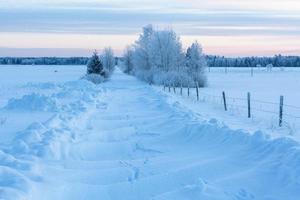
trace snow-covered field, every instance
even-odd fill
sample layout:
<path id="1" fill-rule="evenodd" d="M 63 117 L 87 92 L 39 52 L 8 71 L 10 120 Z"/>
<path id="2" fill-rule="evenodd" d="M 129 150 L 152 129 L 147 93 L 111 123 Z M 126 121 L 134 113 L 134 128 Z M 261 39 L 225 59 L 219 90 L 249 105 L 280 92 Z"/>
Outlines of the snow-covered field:
<path id="1" fill-rule="evenodd" d="M 191 96 L 187 99 L 187 89 L 183 88 L 183 97 L 180 96 L 180 90 L 178 87 L 176 96 L 171 88 L 171 100 L 180 102 L 187 107 L 197 113 L 206 118 L 215 118 L 234 129 L 243 129 L 252 133 L 258 130 L 262 130 L 274 137 L 290 137 L 296 140 L 300 141 L 300 93 L 297 92 L 300 84 L 300 68 L 285 68 L 283 71 L 279 68 L 273 68 L 272 72 L 265 71 L 265 68 L 258 69 L 254 69 L 254 74 L 252 78 L 250 68 L 228 68 L 225 74 L 225 68 L 212 68 L 208 74 L 209 87 L 199 89 L 199 97 L 200 102 L 196 102 L 196 89 L 190 89 Z M 282 127 L 279 127 L 279 109 L 280 95 L 284 95 L 283 118 L 283 122 Z M 251 95 L 251 118 L 248 120 L 247 95 L 249 91 Z M 228 111 L 224 112 L 222 92 L 225 91 Z M 166 90 L 168 94 L 168 87 Z"/>
<path id="2" fill-rule="evenodd" d="M 271 138 L 266 134 L 269 130 L 265 123 L 257 125 L 254 120 L 249 122 L 236 112 L 225 113 L 219 109 L 218 100 L 208 100 L 195 102 L 188 98 L 168 94 L 159 88 L 155 88 L 124 74 L 117 70 L 110 81 L 98 86 L 80 79 L 85 70 L 83 66 L 0 66 L 0 73 L 0 185 L 0 199 L 126 199 L 181 199 L 210 199 L 246 200 L 255 199 L 276 200 L 297 200 L 300 196 L 300 144 L 286 137 Z M 249 90 L 255 99 L 275 102 L 281 92 L 287 97 L 287 104 L 297 105 L 297 90 L 298 72 L 273 72 L 272 76 L 263 72 L 252 77 L 245 72 L 225 74 L 211 71 L 209 75 L 210 87 L 202 90 L 202 94 L 218 95 L 224 89 L 231 97 L 241 97 Z M 279 89 L 273 90 L 273 83 Z"/>
<path id="3" fill-rule="evenodd" d="M 14 137 L 16 132 L 25 128 L 33 121 L 44 121 L 49 118 L 52 114 L 51 112 L 42 112 L 48 109 L 49 105 L 49 102 L 42 105 L 35 105 L 40 103 L 39 99 L 44 98 L 36 94 L 44 94 L 48 95 L 57 89 L 57 84 L 79 79 L 85 71 L 86 69 L 82 66 L 14 66 L 0 65 L 0 107 L 3 107 L 7 106 L 9 100 L 11 100 L 10 109 L 6 110 L 1 109 L 0 116 L 0 142 L 9 142 Z M 19 106 L 13 104 L 13 99 L 20 99 L 24 100 L 18 105 L 22 108 L 14 108 L 11 106 Z M 32 113 L 30 106 L 34 107 Z M 27 104 L 29 105 L 22 105 L 22 103 Z"/>

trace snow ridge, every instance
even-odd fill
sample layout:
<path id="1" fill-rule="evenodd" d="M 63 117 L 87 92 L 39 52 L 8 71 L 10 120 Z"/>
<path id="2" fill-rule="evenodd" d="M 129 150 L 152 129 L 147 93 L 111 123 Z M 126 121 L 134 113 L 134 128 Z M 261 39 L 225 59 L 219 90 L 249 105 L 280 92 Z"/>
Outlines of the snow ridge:
<path id="1" fill-rule="evenodd" d="M 35 93 L 25 95 L 19 99 L 11 98 L 3 109 L 16 111 L 47 112 L 52 112 L 56 113 L 50 119 L 43 123 L 36 122 L 31 124 L 24 130 L 18 133 L 11 146 L 0 146 L 0 199 L 31 199 L 32 186 L 33 182 L 38 182 L 43 179 L 39 172 L 38 166 L 36 162 L 40 158 L 52 160 L 62 160 L 68 153 L 68 144 L 74 140 L 75 135 L 70 130 L 69 126 L 79 126 L 81 122 L 99 104 L 95 94 L 100 93 L 100 89 L 87 81 L 81 80 L 80 81 L 68 82 L 58 86 L 56 92 L 49 96 L 43 94 Z M 32 87 L 38 89 L 54 89 L 53 85 L 49 83 L 43 84 L 28 84 L 24 87 Z M 92 92 L 95 96 L 91 95 Z"/>

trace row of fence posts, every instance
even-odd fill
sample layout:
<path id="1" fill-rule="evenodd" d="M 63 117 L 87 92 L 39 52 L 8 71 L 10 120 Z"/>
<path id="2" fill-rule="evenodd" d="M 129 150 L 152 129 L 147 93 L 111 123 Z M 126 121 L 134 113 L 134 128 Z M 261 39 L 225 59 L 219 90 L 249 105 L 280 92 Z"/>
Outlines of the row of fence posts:
<path id="1" fill-rule="evenodd" d="M 280 96 L 279 111 L 279 127 L 282 127 L 283 119 L 283 108 L 284 96 Z M 248 118 L 251 118 L 251 95 L 249 91 L 247 94 L 247 108 Z M 226 96 L 224 90 L 222 93 L 223 98 L 223 102 L 225 111 L 229 110 L 227 108 Z"/>
<path id="2" fill-rule="evenodd" d="M 283 121 L 283 108 L 284 96 L 280 96 L 279 111 L 279 127 L 282 127 Z M 248 118 L 251 118 L 251 95 L 249 91 L 247 94 L 247 108 Z M 229 111 L 228 110 L 227 104 L 225 91 L 222 92 L 222 93 L 224 109 L 225 111 Z M 196 88 L 197 101 L 199 101 L 199 88 L 196 84 Z M 180 94 L 182 97 L 183 93 L 183 88 L 181 85 L 180 90 Z M 191 88 L 187 87 L 187 95 L 190 96 L 190 89 Z M 172 86 L 168 85 L 168 91 L 171 92 L 171 87 Z M 173 86 L 173 92 L 176 93 L 176 88 L 177 87 Z M 164 92 L 166 89 L 166 85 L 164 85 Z"/>

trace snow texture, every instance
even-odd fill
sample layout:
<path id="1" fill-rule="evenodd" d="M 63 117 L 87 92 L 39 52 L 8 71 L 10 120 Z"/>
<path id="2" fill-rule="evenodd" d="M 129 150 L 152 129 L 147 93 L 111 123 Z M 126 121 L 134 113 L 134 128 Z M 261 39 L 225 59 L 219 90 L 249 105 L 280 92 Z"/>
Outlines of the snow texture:
<path id="1" fill-rule="evenodd" d="M 41 115 L 48 113 L 45 120 L 33 115 L 26 127 L 15 132 L 11 141 L 0 142 L 0 199 L 65 199 L 128 199 L 133 200 L 150 199 L 161 200 L 166 199 L 249 200 L 255 199 L 282 200 L 296 200 L 300 194 L 300 144 L 289 138 L 272 139 L 261 130 L 251 134 L 246 131 L 233 129 L 214 119 L 209 119 L 190 111 L 178 101 L 170 101 L 169 97 L 133 77 L 123 74 L 117 69 L 110 81 L 97 86 L 85 80 L 71 81 L 62 81 L 49 89 L 39 89 L 41 84 L 30 84 L 30 91 L 40 91 L 40 95 L 26 95 L 16 101 L 18 106 L 22 105 L 30 111 L 40 107 L 30 102 L 26 98 L 37 98 L 38 103 L 50 100 L 56 103 L 56 113 L 51 109 L 42 109 Z M 12 114 L 20 110 L 1 109 L 1 114 Z M 8 100 L 6 108 L 13 100 Z"/>

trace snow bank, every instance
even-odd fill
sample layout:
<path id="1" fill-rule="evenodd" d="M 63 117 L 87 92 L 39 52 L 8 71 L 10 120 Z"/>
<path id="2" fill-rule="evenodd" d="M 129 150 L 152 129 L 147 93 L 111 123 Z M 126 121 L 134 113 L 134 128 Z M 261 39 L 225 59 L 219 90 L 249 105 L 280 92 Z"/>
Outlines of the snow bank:
<path id="1" fill-rule="evenodd" d="M 82 102 L 87 102 L 91 103 L 95 97 L 95 93 L 100 91 L 94 84 L 88 81 L 84 80 L 80 80 L 78 81 L 72 81 L 61 84 L 56 85 L 56 84 L 45 83 L 37 84 L 28 84 L 32 87 L 36 88 L 40 87 L 42 89 L 56 88 L 53 93 L 49 96 L 44 94 L 38 93 L 33 93 L 24 95 L 20 98 L 13 98 L 9 99 L 7 105 L 3 108 L 7 110 L 24 111 L 39 111 L 56 112 L 63 105 L 68 106 L 73 104 L 69 102 L 75 102 L 79 100 Z"/>
<path id="2" fill-rule="evenodd" d="M 73 101 L 77 101 L 79 100 L 84 102 L 88 102 L 92 103 L 94 100 L 97 93 L 101 92 L 101 89 L 91 82 L 86 80 L 80 80 L 78 81 L 73 81 L 67 82 L 64 84 L 60 85 L 61 90 L 58 92 L 52 95 L 53 98 L 64 99 L 70 99 Z"/>
<path id="3" fill-rule="evenodd" d="M 29 83 L 24 85 L 24 89 L 29 90 L 34 90 L 38 89 L 40 93 L 33 93 L 24 95 L 20 98 L 11 98 L 3 109 L 7 114 L 10 111 L 16 112 L 31 111 L 48 112 L 56 112 L 49 120 L 42 122 L 35 122 L 31 124 L 25 129 L 18 132 L 12 142 L 9 146 L 0 146 L 0 199 L 14 200 L 17 199 L 31 199 L 32 186 L 32 182 L 41 181 L 36 163 L 37 158 L 44 159 L 57 160 L 64 159 L 68 154 L 68 147 L 74 139 L 74 135 L 67 126 L 76 127 L 81 125 L 81 121 L 88 112 L 88 108 L 93 108 L 98 105 L 96 99 L 99 89 L 91 82 L 83 80 L 72 81 L 61 84 L 47 83 Z"/>
<path id="4" fill-rule="evenodd" d="M 60 159 L 63 157 L 64 151 L 67 147 L 70 142 L 71 138 L 71 134 L 67 130 L 59 129 L 55 129 L 51 127 L 48 127 L 43 124 L 38 123 L 34 123 L 25 130 L 19 133 L 13 144 L 13 148 L 11 151 L 15 154 L 21 156 L 35 156 L 43 158 Z"/>
<path id="5" fill-rule="evenodd" d="M 68 144 L 72 142 L 74 136 L 69 127 L 75 127 L 80 126 L 82 119 L 88 114 L 90 109 L 98 106 L 102 103 L 96 101 L 96 93 L 100 94 L 98 89 L 94 84 L 84 80 L 80 80 L 78 81 L 73 81 L 64 83 L 59 85 L 60 90 L 50 96 L 52 98 L 41 96 L 44 98 L 38 98 L 41 106 L 36 106 L 41 108 L 45 107 L 44 111 L 56 111 L 55 115 L 47 121 L 43 123 L 33 123 L 24 130 L 19 132 L 13 143 L 14 148 L 13 149 L 14 153 L 20 155 L 32 155 L 43 158 L 56 159 L 63 159 L 68 153 Z M 60 106 L 54 103 L 51 104 L 51 99 L 59 99 L 60 103 Z M 46 103 L 44 105 L 40 102 Z M 50 105 L 52 107 L 46 107 Z"/>
<path id="6" fill-rule="evenodd" d="M 89 81 L 95 84 L 99 84 L 103 82 L 105 82 L 106 78 L 105 80 L 105 77 L 102 76 L 97 74 L 88 74 L 84 76 L 81 78 Z"/>
<path id="7" fill-rule="evenodd" d="M 22 199 L 29 193 L 30 187 L 29 179 L 23 173 L 26 171 L 30 170 L 30 165 L 27 163 L 19 160 L 10 154 L 0 150 L 0 198 L 3 199 L 7 200 Z"/>
<path id="8" fill-rule="evenodd" d="M 19 99 L 11 98 L 8 102 L 4 109 L 10 110 L 29 111 L 48 111 L 53 112 L 57 110 L 57 108 L 56 101 L 53 99 L 47 96 L 35 93 L 31 93 L 33 94 L 25 95 Z"/>
<path id="9" fill-rule="evenodd" d="M 0 195 L 1 199 L 9 200 L 20 199 L 25 199 L 24 195 L 29 192 L 29 183 L 28 178 L 27 178 L 18 171 L 10 168 L 0 166 Z"/>

